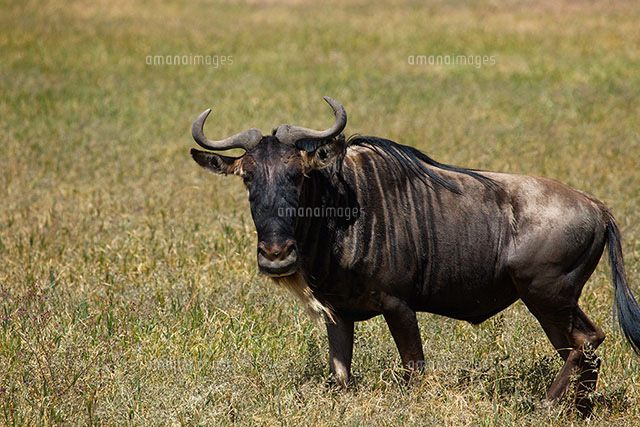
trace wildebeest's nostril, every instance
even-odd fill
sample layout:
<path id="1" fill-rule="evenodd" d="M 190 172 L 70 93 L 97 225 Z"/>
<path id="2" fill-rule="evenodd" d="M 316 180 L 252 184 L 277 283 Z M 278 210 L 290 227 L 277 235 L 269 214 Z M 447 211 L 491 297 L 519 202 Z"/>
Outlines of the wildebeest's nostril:
<path id="1" fill-rule="evenodd" d="M 295 241 L 291 240 L 287 240 L 282 251 L 285 257 L 289 256 L 291 253 L 295 248 Z"/>
<path id="2" fill-rule="evenodd" d="M 268 260 L 271 261 L 281 261 L 286 259 L 295 249 L 295 241 L 291 240 L 288 240 L 283 243 L 285 244 L 268 243 L 264 241 L 260 241 L 258 244 L 258 253 Z"/>
<path id="3" fill-rule="evenodd" d="M 258 251 L 264 254 L 265 253 L 267 252 L 267 247 L 265 242 L 264 241 L 260 241 L 258 244 Z"/>

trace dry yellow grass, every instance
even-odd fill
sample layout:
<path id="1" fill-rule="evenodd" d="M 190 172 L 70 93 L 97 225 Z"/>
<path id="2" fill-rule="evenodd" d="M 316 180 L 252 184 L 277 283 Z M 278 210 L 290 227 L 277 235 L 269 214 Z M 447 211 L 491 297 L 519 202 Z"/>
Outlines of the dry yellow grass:
<path id="1" fill-rule="evenodd" d="M 242 183 L 203 173 L 188 157 L 190 123 L 203 108 L 215 108 L 207 128 L 210 135 L 228 135 L 253 126 L 265 132 L 285 121 L 320 128 L 328 122 L 322 95 L 336 97 L 350 112 L 347 132 L 383 136 L 423 149 L 439 161 L 468 167 L 549 176 L 586 191 L 608 203 L 621 224 L 630 283 L 640 289 L 640 33 L 636 30 L 640 8 L 632 2 L 408 2 L 277 2 L 189 2 L 25 1 L 0 4 L 0 272 L 2 329 L 0 340 L 0 424 L 207 425 L 237 422 L 245 424 L 346 424 L 547 425 L 581 423 L 569 407 L 542 409 L 538 403 L 560 364 L 540 328 L 521 303 L 477 327 L 427 314 L 419 315 L 428 366 L 424 379 L 405 385 L 395 347 L 381 318 L 358 324 L 354 364 L 356 387 L 344 392 L 330 386 L 325 336 L 291 297 L 257 274 L 254 258 L 255 235 Z M 605 425 L 640 424 L 640 361 L 611 326 L 612 288 L 604 261 L 585 288 L 581 305 L 609 335 L 599 352 L 604 360 L 593 422 Z M 495 55 L 496 66 L 411 66 L 408 55 Z M 149 66 L 147 55 L 231 55 L 234 64 L 226 66 Z"/>

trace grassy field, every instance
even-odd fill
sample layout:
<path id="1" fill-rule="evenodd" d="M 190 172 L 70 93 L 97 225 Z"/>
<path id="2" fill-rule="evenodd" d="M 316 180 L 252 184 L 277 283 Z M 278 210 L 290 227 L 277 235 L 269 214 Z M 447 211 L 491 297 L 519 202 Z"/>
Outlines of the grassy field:
<path id="1" fill-rule="evenodd" d="M 398 354 L 382 318 L 358 324 L 354 362 L 355 386 L 344 392 L 331 385 L 325 330 L 314 325 L 292 297 L 256 273 L 255 234 L 241 180 L 205 174 L 189 157 L 191 122 L 201 110 L 212 107 L 207 134 L 219 138 L 254 126 L 266 133 L 282 122 L 321 128 L 333 120 L 321 96 L 330 95 L 346 106 L 350 119 L 346 132 L 383 136 L 423 149 L 439 161 L 468 167 L 549 176 L 591 193 L 612 207 L 622 229 L 629 280 L 640 297 L 640 6 L 631 2 L 414 2 L 342 1 L 331 3 L 296 1 L 209 2 L 195 1 L 24 1 L 0 1 L 0 425 L 96 424 L 167 425 L 257 424 L 396 425 L 403 423 L 434 425 L 548 425 L 581 423 L 569 404 L 547 410 L 540 405 L 544 390 L 562 365 L 537 323 L 520 302 L 479 327 L 428 314 L 419 315 L 428 372 L 413 384 L 404 384 Z M 599 351 L 603 361 L 593 424 L 640 425 L 640 362 L 612 325 L 612 286 L 604 260 L 582 293 L 581 305 L 609 335 Z M 410 65 L 411 55 L 485 55 L 495 57 L 495 65 Z M 155 55 L 209 55 L 231 59 L 223 65 L 147 65 Z"/>

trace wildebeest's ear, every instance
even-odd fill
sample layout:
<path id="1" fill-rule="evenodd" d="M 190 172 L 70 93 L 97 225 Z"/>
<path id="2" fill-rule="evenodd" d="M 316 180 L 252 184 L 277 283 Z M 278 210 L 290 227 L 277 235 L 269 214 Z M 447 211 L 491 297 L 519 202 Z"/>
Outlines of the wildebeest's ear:
<path id="1" fill-rule="evenodd" d="M 225 156 L 192 148 L 190 152 L 195 162 L 204 168 L 218 174 L 231 174 L 240 175 L 240 158 Z"/>
<path id="2" fill-rule="evenodd" d="M 305 167 L 308 170 L 323 168 L 341 160 L 346 149 L 346 142 L 344 138 L 339 138 L 331 142 L 323 145 L 322 145 L 313 151 L 308 152 L 306 151 L 302 151 Z"/>

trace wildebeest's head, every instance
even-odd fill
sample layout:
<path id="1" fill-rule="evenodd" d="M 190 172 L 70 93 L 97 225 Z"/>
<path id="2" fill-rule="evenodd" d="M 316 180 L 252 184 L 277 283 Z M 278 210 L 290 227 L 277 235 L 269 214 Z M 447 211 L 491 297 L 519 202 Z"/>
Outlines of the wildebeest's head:
<path id="1" fill-rule="evenodd" d="M 204 136 L 203 125 L 211 110 L 206 110 L 193 122 L 192 133 L 196 143 L 209 150 L 223 150 L 242 147 L 246 153 L 238 158 L 192 149 L 190 154 L 200 166 L 219 174 L 233 174 L 242 177 L 248 191 L 252 215 L 258 234 L 257 260 L 261 272 L 274 277 L 288 276 L 294 273 L 298 266 L 298 255 L 294 232 L 298 204 L 303 181 L 311 170 L 326 167 L 339 158 L 345 147 L 344 138 L 337 138 L 346 125 L 347 118 L 345 110 L 336 100 L 324 97 L 335 112 L 336 121 L 331 128 L 321 131 L 282 124 L 269 136 L 263 136 L 258 129 L 253 128 L 220 141 L 211 141 Z"/>

